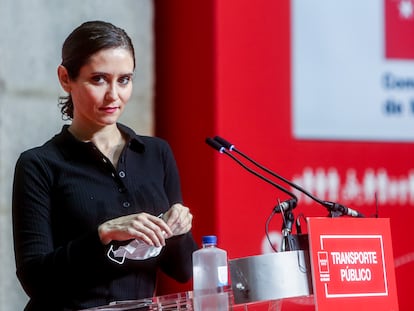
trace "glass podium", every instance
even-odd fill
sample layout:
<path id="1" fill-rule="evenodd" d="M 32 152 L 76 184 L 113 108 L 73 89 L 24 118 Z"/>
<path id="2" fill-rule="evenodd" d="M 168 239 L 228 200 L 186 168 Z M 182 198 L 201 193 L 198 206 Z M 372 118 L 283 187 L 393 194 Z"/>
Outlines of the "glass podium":
<path id="1" fill-rule="evenodd" d="M 193 294 L 191 290 L 187 292 L 176 293 L 162 296 L 158 296 L 137 300 L 114 302 L 108 305 L 82 310 L 83 311 L 119 311 L 123 310 L 136 311 L 174 311 L 193 310 Z M 227 294 L 229 301 L 229 310 L 236 311 L 278 311 L 287 310 L 288 306 L 296 305 L 295 310 L 315 310 L 314 305 L 314 299 L 313 295 L 300 297 L 286 298 L 281 299 L 235 304 L 231 288 L 229 287 L 222 293 L 220 295 Z"/>
<path id="2" fill-rule="evenodd" d="M 315 306 L 311 278 L 311 272 L 308 252 L 302 250 L 265 254 L 235 259 L 229 261 L 231 284 L 214 295 L 227 296 L 228 300 L 229 310 L 238 311 L 280 311 L 284 310 L 297 311 L 315 311 Z M 109 311 L 120 310 L 157 310 L 161 311 L 193 310 L 193 291 L 172 294 L 131 301 L 124 301 L 114 302 L 106 306 L 97 307 L 83 310 Z"/>

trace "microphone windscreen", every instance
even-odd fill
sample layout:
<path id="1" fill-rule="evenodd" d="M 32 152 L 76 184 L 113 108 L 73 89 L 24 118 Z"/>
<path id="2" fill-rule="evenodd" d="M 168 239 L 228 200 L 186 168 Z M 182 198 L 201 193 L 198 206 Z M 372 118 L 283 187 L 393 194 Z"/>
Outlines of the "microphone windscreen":
<path id="1" fill-rule="evenodd" d="M 223 138 L 219 136 L 215 136 L 214 139 L 216 141 L 227 149 L 230 150 L 235 147 L 234 146 L 234 145 L 229 142 Z"/>
<path id="2" fill-rule="evenodd" d="M 209 137 L 207 138 L 206 138 L 205 142 L 211 147 L 222 153 L 224 148 L 222 145 L 215 140 Z"/>

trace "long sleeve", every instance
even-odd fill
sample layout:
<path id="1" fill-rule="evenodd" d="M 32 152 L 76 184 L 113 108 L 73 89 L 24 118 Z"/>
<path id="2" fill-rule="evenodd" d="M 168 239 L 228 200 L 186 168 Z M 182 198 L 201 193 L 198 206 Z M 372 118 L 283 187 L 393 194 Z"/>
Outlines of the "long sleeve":
<path id="1" fill-rule="evenodd" d="M 51 207 L 51 194 L 53 190 L 53 181 L 49 171 L 41 160 L 28 154 L 23 154 L 19 159 L 16 165 L 13 189 L 13 218 L 14 242 L 16 258 L 17 275 L 23 287 L 29 296 L 47 297 L 59 299 L 73 287 L 77 287 L 80 279 L 91 279 L 84 276 L 92 273 L 94 278 L 104 255 L 104 248 L 99 239 L 97 232 L 94 228 L 75 239 L 61 245 L 55 245 L 52 230 L 53 211 Z"/>
<path id="2" fill-rule="evenodd" d="M 167 240 L 167 245 L 161 255 L 161 268 L 165 273 L 179 282 L 187 282 L 192 276 L 192 254 L 198 247 L 193 238 L 191 232 L 189 233 L 171 238 L 172 239 Z M 169 146 L 166 146 L 165 160 L 166 174 L 164 185 L 165 185 L 166 192 L 169 198 L 170 206 L 176 202 L 183 203 L 180 186 L 179 175 L 175 160 Z"/>
<path id="3" fill-rule="evenodd" d="M 162 271 L 179 282 L 184 283 L 190 280 L 193 274 L 192 267 L 192 254 L 198 247 L 193 238 L 191 232 L 189 233 L 171 238 L 167 243 L 164 251 L 161 256 L 161 267 Z"/>

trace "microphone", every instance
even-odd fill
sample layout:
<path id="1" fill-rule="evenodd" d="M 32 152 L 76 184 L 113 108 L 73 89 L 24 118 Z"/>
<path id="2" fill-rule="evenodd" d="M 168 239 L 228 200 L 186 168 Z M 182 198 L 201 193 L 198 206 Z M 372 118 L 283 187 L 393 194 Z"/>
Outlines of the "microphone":
<path id="1" fill-rule="evenodd" d="M 226 150 L 225 146 L 224 146 L 218 141 L 208 137 L 205 141 L 209 146 L 218 151 L 225 154 L 231 158 L 246 170 L 254 175 L 259 178 L 275 187 L 285 193 L 289 195 L 292 199 L 279 203 L 275 208 L 275 212 L 280 212 L 288 210 L 289 208 L 292 209 L 296 206 L 298 201 L 297 196 L 288 190 L 281 186 L 247 166 L 236 157 L 232 154 Z"/>
<path id="2" fill-rule="evenodd" d="M 206 143 L 214 149 L 215 149 L 221 153 L 225 153 L 226 152 L 225 147 L 215 140 L 214 140 L 211 138 L 206 138 Z"/>
<path id="3" fill-rule="evenodd" d="M 297 200 L 296 198 L 292 198 L 292 199 L 287 200 L 279 203 L 275 206 L 274 211 L 278 213 L 285 212 L 295 208 L 297 205 Z"/>
<path id="4" fill-rule="evenodd" d="M 343 215 L 347 215 L 353 217 L 359 217 L 363 218 L 365 216 L 357 211 L 340 204 L 334 202 L 326 201 L 320 199 L 316 197 L 301 187 L 267 168 L 257 162 L 242 152 L 237 149 L 233 144 L 223 138 L 219 136 L 215 136 L 214 139 L 220 146 L 235 152 L 256 166 L 272 176 L 286 183 L 304 194 L 309 197 L 313 200 L 326 208 L 329 212 L 331 217 L 337 217 Z"/>

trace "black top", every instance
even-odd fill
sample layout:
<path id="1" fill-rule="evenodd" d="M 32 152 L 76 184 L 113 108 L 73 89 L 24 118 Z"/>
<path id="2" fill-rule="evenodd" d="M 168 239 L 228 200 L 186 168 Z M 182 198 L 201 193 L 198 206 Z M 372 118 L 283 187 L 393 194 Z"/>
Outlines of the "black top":
<path id="1" fill-rule="evenodd" d="M 98 226 L 107 220 L 129 214 L 144 212 L 157 215 L 168 210 L 171 205 L 182 201 L 178 171 L 170 147 L 165 141 L 154 137 L 138 136 L 128 127 L 118 124 L 118 128 L 128 137 L 126 146 L 119 159 L 117 168 L 91 143 L 79 142 L 68 130 L 68 125 L 63 126 L 62 131 L 42 146 L 26 151 L 20 155 L 16 165 L 13 189 L 13 228 L 17 275 L 25 291 L 31 298 L 26 310 L 66 310 L 79 309 L 108 304 L 112 301 L 136 299 L 151 297 L 154 292 L 157 267 L 180 282 L 187 282 L 192 276 L 191 254 L 198 247 L 190 233 L 168 239 L 160 255 L 154 258 L 139 261 L 127 259 L 124 264 L 120 265 L 109 260 L 106 254 L 109 246 L 102 245 L 97 232 Z"/>

